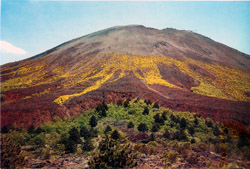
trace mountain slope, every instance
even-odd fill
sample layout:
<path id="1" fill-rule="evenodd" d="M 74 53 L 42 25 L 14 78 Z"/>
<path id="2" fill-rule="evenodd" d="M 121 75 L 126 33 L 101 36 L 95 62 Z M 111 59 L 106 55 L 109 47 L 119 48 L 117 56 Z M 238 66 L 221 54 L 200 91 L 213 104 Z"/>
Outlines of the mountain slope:
<path id="1" fill-rule="evenodd" d="M 235 50 L 201 35 L 192 32 L 169 29 L 160 30 L 138 26 L 126 26 L 122 27 L 115 27 L 96 32 L 65 43 L 34 57 L 18 62 L 8 64 L 1 66 L 2 96 L 1 119 L 3 125 L 10 125 L 14 122 L 27 127 L 31 124 L 39 125 L 58 116 L 62 118 L 83 113 L 85 109 L 94 107 L 103 100 L 110 102 L 136 97 L 157 101 L 164 106 L 179 110 L 194 111 L 224 122 L 234 121 L 247 125 L 249 121 L 250 81 L 250 56 Z"/>

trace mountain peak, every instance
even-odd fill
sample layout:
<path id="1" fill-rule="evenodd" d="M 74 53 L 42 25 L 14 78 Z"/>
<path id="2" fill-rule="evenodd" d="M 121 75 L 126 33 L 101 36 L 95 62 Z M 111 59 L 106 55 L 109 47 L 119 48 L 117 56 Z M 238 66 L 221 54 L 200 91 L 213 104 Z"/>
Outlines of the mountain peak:
<path id="1" fill-rule="evenodd" d="M 117 26 L 98 31 L 64 43 L 43 53 L 26 60 L 1 66 L 2 96 L 3 103 L 1 108 L 3 125 L 10 125 L 14 122 L 27 127 L 31 124 L 40 125 L 57 117 L 64 117 L 81 114 L 84 110 L 94 107 L 104 100 L 108 103 L 135 97 L 158 102 L 163 106 L 179 110 L 199 112 L 205 116 L 210 116 L 223 121 L 220 117 L 215 116 L 214 111 L 222 114 L 229 111 L 230 116 L 245 124 L 250 120 L 246 113 L 249 113 L 250 79 L 249 75 L 250 65 L 249 55 L 244 54 L 196 33 L 169 28 L 161 30 L 145 27 L 141 25 L 129 25 L 127 26 Z"/>

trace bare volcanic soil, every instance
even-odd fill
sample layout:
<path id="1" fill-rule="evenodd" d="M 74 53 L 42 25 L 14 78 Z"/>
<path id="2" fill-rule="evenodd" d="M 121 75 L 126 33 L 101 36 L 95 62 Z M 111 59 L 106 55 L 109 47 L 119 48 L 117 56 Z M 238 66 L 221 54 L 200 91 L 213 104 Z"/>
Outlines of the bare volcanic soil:
<path id="1" fill-rule="evenodd" d="M 158 103 L 162 106 L 181 111 L 195 112 L 201 115 L 237 128 L 249 126 L 250 116 L 250 77 L 249 73 L 250 67 L 250 56 L 201 35 L 188 31 L 172 29 L 166 29 L 160 30 L 133 25 L 129 26 L 115 27 L 103 30 L 69 41 L 36 56 L 18 62 L 1 65 L 1 127 L 15 124 L 27 128 L 32 124 L 36 127 L 57 117 L 62 118 L 67 118 L 71 116 L 78 116 L 88 109 L 94 108 L 103 101 L 107 103 L 115 103 L 119 100 L 123 101 L 129 98 L 139 98 Z"/>

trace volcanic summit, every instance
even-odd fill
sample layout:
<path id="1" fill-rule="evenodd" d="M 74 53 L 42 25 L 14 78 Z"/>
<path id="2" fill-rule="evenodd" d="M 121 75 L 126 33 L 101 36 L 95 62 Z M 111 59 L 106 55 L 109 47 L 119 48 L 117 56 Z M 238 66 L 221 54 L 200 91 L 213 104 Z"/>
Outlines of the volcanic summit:
<path id="1" fill-rule="evenodd" d="M 129 98 L 139 98 L 158 103 L 162 106 L 177 110 L 194 112 L 229 125 L 233 123 L 245 125 L 249 125 L 250 101 L 250 56 L 194 32 L 169 28 L 160 30 L 137 25 L 108 28 L 64 43 L 54 48 L 25 60 L 6 64 L 1 66 L 1 125 L 11 126 L 14 122 L 18 125 L 28 127 L 32 124 L 38 126 L 57 117 L 64 118 L 81 115 L 86 109 L 93 108 L 103 101 L 112 103 Z"/>

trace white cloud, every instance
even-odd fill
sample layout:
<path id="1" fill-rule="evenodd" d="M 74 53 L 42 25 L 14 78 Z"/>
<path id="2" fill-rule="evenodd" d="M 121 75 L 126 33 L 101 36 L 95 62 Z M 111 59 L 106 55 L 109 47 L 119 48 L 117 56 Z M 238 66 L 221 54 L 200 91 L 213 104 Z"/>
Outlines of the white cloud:
<path id="1" fill-rule="evenodd" d="M 20 48 L 16 47 L 10 43 L 5 41 L 0 41 L 0 45 L 1 53 L 7 53 L 11 54 L 22 55 L 26 54 L 26 51 Z"/>

